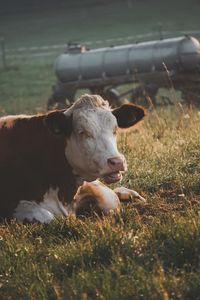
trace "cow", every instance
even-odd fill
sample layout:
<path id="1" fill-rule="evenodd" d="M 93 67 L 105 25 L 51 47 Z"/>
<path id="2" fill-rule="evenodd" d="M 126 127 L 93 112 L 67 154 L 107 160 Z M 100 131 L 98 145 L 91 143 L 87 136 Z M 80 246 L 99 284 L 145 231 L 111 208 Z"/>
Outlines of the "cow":
<path id="1" fill-rule="evenodd" d="M 57 110 L 31 116 L 25 115 L 0 117 L 0 219 L 16 218 L 20 222 L 36 222 L 47 223 L 56 218 L 66 218 L 71 214 L 80 215 L 88 205 L 93 203 L 96 208 L 105 214 L 114 209 L 118 209 L 120 200 L 127 197 L 135 197 L 143 201 L 142 197 L 134 191 L 121 187 L 112 190 L 98 180 L 103 179 L 106 184 L 116 183 L 122 179 L 122 173 L 127 170 L 125 157 L 117 150 L 116 136 L 118 128 L 128 128 L 136 124 L 145 116 L 144 108 L 131 104 L 125 104 L 118 108 L 112 110 L 107 102 L 98 95 L 86 95 L 81 96 L 72 106 L 64 110 Z"/>

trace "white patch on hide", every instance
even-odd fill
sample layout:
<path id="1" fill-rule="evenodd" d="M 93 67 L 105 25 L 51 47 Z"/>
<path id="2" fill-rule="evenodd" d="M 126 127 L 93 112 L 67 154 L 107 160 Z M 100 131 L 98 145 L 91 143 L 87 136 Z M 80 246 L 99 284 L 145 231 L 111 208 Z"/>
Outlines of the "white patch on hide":
<path id="1" fill-rule="evenodd" d="M 112 171 L 108 164 L 108 159 L 115 157 L 122 157 L 125 164 L 125 160 L 122 154 L 120 154 L 117 148 L 117 143 L 115 131 L 116 131 L 117 123 L 116 119 L 108 108 L 100 107 L 90 109 L 75 110 L 73 113 L 73 131 L 67 142 L 65 153 L 68 161 L 72 167 L 75 173 L 85 180 L 92 181 Z"/>
<path id="2" fill-rule="evenodd" d="M 23 200 L 19 202 L 19 203 L 15 210 L 14 216 L 17 220 L 19 222 L 27 221 L 30 222 L 35 222 L 37 221 L 41 223 L 48 223 L 54 219 L 54 217 L 52 213 L 45 209 L 41 207 L 34 201 L 29 201 Z"/>
<path id="3" fill-rule="evenodd" d="M 14 216 L 19 222 L 23 222 L 25 220 L 29 221 L 27 222 L 32 222 L 37 221 L 41 223 L 48 223 L 54 219 L 56 217 L 58 218 L 63 217 L 67 217 L 69 214 L 65 207 L 63 205 L 59 200 L 58 195 L 58 188 L 54 190 L 53 188 L 50 188 L 45 194 L 42 202 L 38 203 L 34 201 L 28 201 L 24 200 L 20 201 L 14 212 Z"/>
<path id="4" fill-rule="evenodd" d="M 54 216 L 59 217 L 67 217 L 68 215 L 68 213 L 66 209 L 62 203 L 59 199 L 58 197 L 58 193 L 59 189 L 57 187 L 55 190 L 52 188 L 50 188 L 45 194 L 42 202 L 38 205 L 41 205 L 39 206 L 47 210 L 53 214 Z"/>

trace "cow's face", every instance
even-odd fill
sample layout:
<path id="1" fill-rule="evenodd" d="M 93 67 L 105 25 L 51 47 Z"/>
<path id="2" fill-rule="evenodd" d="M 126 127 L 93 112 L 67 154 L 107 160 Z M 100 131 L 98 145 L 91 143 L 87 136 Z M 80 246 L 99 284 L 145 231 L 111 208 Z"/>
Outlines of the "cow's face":
<path id="1" fill-rule="evenodd" d="M 118 127 L 123 128 L 127 128 L 138 122 L 144 115 L 144 110 L 140 107 L 126 104 L 112 111 L 109 107 L 107 102 L 103 100 L 100 96 L 92 95 L 94 96 L 85 95 L 78 100 L 73 106 L 64 112 L 54 112 L 47 115 L 46 123 L 51 130 L 57 134 L 61 134 L 66 136 L 66 147 L 65 152 L 67 160 L 72 167 L 75 174 L 82 179 L 88 181 L 92 181 L 98 178 L 104 178 L 106 183 L 113 183 L 119 181 L 122 177 L 121 173 L 127 169 L 126 161 L 123 155 L 118 151 L 117 147 L 116 136 Z"/>
<path id="2" fill-rule="evenodd" d="M 117 126 L 117 121 L 111 111 L 101 107 L 95 107 L 97 108 L 75 110 L 73 114 L 72 126 L 73 128 L 72 132 L 67 142 L 66 152 L 66 156 L 76 173 L 81 175 L 81 177 L 88 181 L 94 180 L 100 177 L 105 177 L 105 180 L 112 182 L 117 181 L 121 179 L 121 171 L 126 171 L 126 163 L 123 155 L 118 152 L 116 140 Z"/>

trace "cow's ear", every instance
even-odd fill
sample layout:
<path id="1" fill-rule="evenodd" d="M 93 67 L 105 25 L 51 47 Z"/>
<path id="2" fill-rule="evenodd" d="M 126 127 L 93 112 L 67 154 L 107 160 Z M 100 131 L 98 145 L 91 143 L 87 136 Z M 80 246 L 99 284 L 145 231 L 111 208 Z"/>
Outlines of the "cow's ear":
<path id="1" fill-rule="evenodd" d="M 116 117 L 118 125 L 121 128 L 128 128 L 134 125 L 142 119 L 145 115 L 145 109 L 140 106 L 139 106 L 132 104 L 125 104 L 120 107 L 113 110 L 112 112 L 115 117 Z"/>
<path id="2" fill-rule="evenodd" d="M 44 120 L 45 125 L 47 126 L 50 131 L 56 135 L 64 135 L 68 137 L 69 137 L 72 131 L 72 115 L 67 116 L 61 111 L 55 111 L 48 114 L 47 115 Z"/>

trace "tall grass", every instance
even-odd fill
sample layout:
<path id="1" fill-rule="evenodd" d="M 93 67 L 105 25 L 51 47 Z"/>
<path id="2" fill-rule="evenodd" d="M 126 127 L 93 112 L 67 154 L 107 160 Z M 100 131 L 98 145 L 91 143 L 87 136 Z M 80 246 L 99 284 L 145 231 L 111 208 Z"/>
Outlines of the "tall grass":
<path id="1" fill-rule="evenodd" d="M 135 189 L 148 199 L 146 206 L 135 203 L 124 204 L 119 213 L 100 219 L 94 217 L 82 220 L 76 219 L 58 220 L 48 225 L 20 225 L 15 222 L 1 224 L 0 229 L 0 299 L 7 299 L 112 299 L 156 299 L 160 300 L 177 299 L 200 299 L 200 220 L 199 215 L 200 201 L 200 136 L 200 115 L 197 109 L 188 108 L 178 105 L 170 109 L 155 110 L 147 116 L 143 123 L 130 132 L 120 133 L 119 140 L 119 146 L 126 156 L 129 164 L 129 170 L 123 180 L 122 185 Z"/>

